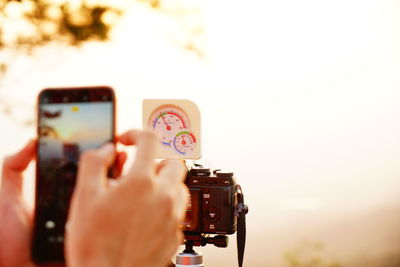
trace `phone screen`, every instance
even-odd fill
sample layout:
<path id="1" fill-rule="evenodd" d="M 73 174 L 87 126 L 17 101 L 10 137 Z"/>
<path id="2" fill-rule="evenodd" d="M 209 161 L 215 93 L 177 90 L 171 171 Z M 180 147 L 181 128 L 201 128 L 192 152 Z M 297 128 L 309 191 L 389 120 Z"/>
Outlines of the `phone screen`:
<path id="1" fill-rule="evenodd" d="M 63 249 L 65 228 L 71 196 L 75 185 L 79 159 L 81 153 L 89 149 L 97 148 L 107 142 L 114 142 L 114 109 L 114 95 L 112 89 L 106 88 L 78 89 L 46 89 L 39 95 L 38 114 L 38 137 L 37 160 L 36 199 L 34 230 L 32 251 L 34 260 L 38 262 L 60 262 L 64 261 Z"/>

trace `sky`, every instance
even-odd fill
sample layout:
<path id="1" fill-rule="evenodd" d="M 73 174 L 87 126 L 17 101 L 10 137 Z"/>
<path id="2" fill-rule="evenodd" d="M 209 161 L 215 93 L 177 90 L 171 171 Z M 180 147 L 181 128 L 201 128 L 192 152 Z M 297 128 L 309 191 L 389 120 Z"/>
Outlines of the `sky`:
<path id="1" fill-rule="evenodd" d="M 400 253 L 393 243 L 400 244 L 400 234 L 385 224 L 396 220 L 392 208 L 400 202 L 400 126 L 399 122 L 400 76 L 400 2 L 393 0 L 355 0 L 323 1 L 319 0 L 247 1 L 222 1 L 192 1 L 193 5 L 199 7 L 200 14 L 193 19 L 176 20 L 166 15 L 155 12 L 140 4 L 133 4 L 113 33 L 113 41 L 105 44 L 91 43 L 77 50 L 54 45 L 37 52 L 33 58 L 19 57 L 13 63 L 7 76 L 2 81 L 1 95 L 17 105 L 13 115 L 18 118 L 30 118 L 34 112 L 34 100 L 38 92 L 44 87 L 105 84 L 115 87 L 117 98 L 117 123 L 119 132 L 134 127 L 141 127 L 141 101 L 145 98 L 181 98 L 193 100 L 198 105 L 202 115 L 202 143 L 203 159 L 214 167 L 233 170 L 243 188 L 249 205 L 247 258 L 251 266 L 285 266 L 281 254 L 305 240 L 322 241 L 325 245 L 328 256 L 349 264 L 364 255 L 369 255 L 379 247 Z M 2 131 L 0 145 L 4 154 L 14 151 L 29 137 L 34 135 L 34 127 L 20 126 L 15 119 L 1 115 L 0 123 Z M 227 264 L 234 265 L 234 237 L 228 249 L 204 248 L 205 262 L 217 267 L 222 255 Z M 181 45 L 187 36 L 185 29 L 200 23 L 204 33 L 196 39 L 203 52 L 202 56 L 183 49 Z M 342 233 L 366 245 L 360 247 L 342 238 Z M 372 226 L 365 222 L 372 221 L 370 214 L 382 219 Z M 26 183 L 27 198 L 32 190 L 32 183 Z M 347 252 L 343 249 L 346 243 L 353 244 Z"/>
<path id="2" fill-rule="evenodd" d="M 46 119 L 42 118 L 43 125 L 50 126 L 56 131 L 61 142 L 70 143 L 79 143 L 81 150 L 87 149 L 93 147 L 93 143 L 98 145 L 102 143 L 106 140 L 110 140 L 112 135 L 112 127 L 113 123 L 112 115 L 113 111 L 111 103 L 71 103 L 69 104 L 46 104 L 42 105 L 43 110 L 53 113 L 61 111 L 60 117 L 51 119 Z"/>

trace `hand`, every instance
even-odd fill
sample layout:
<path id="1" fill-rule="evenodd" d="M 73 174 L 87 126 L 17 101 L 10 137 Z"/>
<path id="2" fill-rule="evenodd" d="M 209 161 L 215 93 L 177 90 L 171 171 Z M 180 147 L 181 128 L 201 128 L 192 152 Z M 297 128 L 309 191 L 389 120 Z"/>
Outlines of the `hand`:
<path id="1" fill-rule="evenodd" d="M 27 204 L 22 194 L 23 180 L 23 173 L 35 156 L 36 144 L 36 140 L 30 140 L 25 147 L 15 154 L 4 159 L 0 192 L 0 267 L 35 267 L 31 260 L 30 250 L 30 246 L 32 226 L 32 217 L 33 211 Z M 53 264 L 47 267 L 65 266 L 62 264 Z"/>
<path id="2" fill-rule="evenodd" d="M 31 259 L 30 249 L 31 241 L 31 234 L 33 227 L 33 210 L 27 204 L 22 194 L 23 180 L 23 173 L 35 156 L 36 148 L 36 140 L 30 140 L 25 147 L 15 154 L 4 159 L 2 172 L 0 194 L 0 267 L 35 267 Z M 121 167 L 126 157 L 125 153 L 118 153 L 117 166 L 117 173 L 123 167 Z M 65 266 L 64 264 L 49 264 L 45 267 L 58 267 Z"/>
<path id="3" fill-rule="evenodd" d="M 30 255 L 30 241 L 32 225 L 32 211 L 25 202 L 22 195 L 23 176 L 22 174 L 34 157 L 35 153 L 36 142 L 32 140 L 20 151 L 14 155 L 5 158 L 3 165 L 0 193 L 0 267 L 34 267 Z"/>
<path id="4" fill-rule="evenodd" d="M 183 164 L 179 161 L 169 160 L 157 165 L 154 161 L 156 150 L 159 143 L 154 133 L 146 131 L 138 131 L 132 130 L 119 137 L 119 142 L 125 145 L 137 145 L 137 151 L 135 161 L 125 176 L 119 178 L 111 184 L 106 177 L 107 170 L 114 160 L 115 150 L 113 146 L 109 144 L 99 149 L 86 152 L 82 155 L 79 166 L 77 183 L 71 202 L 66 238 L 66 258 L 69 267 L 93 266 L 100 267 L 165 267 L 178 246 L 182 241 L 183 235 L 179 228 L 179 224 L 183 218 L 188 196 L 187 188 L 182 182 L 185 172 Z"/>

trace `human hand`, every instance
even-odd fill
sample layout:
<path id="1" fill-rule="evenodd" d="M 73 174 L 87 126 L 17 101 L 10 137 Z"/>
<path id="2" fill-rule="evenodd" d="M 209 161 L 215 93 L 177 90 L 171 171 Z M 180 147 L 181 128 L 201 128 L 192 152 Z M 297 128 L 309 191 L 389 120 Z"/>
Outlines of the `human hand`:
<path id="1" fill-rule="evenodd" d="M 24 199 L 22 194 L 23 178 L 22 174 L 34 157 L 35 153 L 36 142 L 32 139 L 24 148 L 17 153 L 4 159 L 3 166 L 0 193 L 0 267 L 34 267 L 30 255 L 30 241 L 32 225 L 32 211 L 28 206 Z"/>
<path id="2" fill-rule="evenodd" d="M 188 192 L 182 181 L 185 171 L 182 162 L 171 160 L 165 161 L 159 165 L 155 164 L 154 159 L 158 143 L 157 136 L 153 132 L 132 130 L 119 137 L 119 142 L 127 146 L 136 145 L 137 149 L 135 161 L 125 176 L 120 177 L 112 184 L 107 179 L 107 170 L 114 160 L 115 150 L 111 144 L 106 145 L 99 149 L 86 152 L 82 155 L 79 167 L 77 184 L 72 199 L 66 236 L 66 258 L 69 267 L 91 266 L 102 267 L 165 267 L 184 237 L 179 228 L 179 224 L 182 220 L 187 202 Z"/>
<path id="3" fill-rule="evenodd" d="M 33 210 L 27 204 L 22 194 L 23 180 L 23 173 L 35 156 L 36 140 L 31 140 L 17 153 L 4 159 L 1 181 L 0 198 L 0 267 L 35 267 L 31 259 L 30 250 L 30 246 L 32 226 L 32 218 Z M 64 266 L 64 264 L 51 264 L 46 267 L 59 267 Z"/>
<path id="4" fill-rule="evenodd" d="M 0 181 L 1 185 L 0 194 L 0 267 L 37 267 L 31 260 L 31 234 L 33 227 L 33 210 L 26 202 L 22 195 L 23 181 L 23 173 L 35 156 L 37 140 L 31 140 L 17 153 L 4 159 L 2 174 Z M 126 159 L 126 154 L 122 152 L 117 154 L 116 167 L 115 172 L 119 174 Z M 65 267 L 64 263 L 52 263 L 43 265 L 47 267 Z"/>

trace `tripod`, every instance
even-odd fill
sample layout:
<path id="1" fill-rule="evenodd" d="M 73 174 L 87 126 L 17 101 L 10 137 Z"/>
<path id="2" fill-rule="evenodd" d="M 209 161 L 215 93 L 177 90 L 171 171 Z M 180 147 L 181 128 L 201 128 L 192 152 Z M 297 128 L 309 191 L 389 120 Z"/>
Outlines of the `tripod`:
<path id="1" fill-rule="evenodd" d="M 189 245 L 185 242 L 185 250 L 176 255 L 176 267 L 204 267 L 203 262 L 203 257 L 201 253 L 197 252 L 193 249 L 193 245 Z"/>
<path id="2" fill-rule="evenodd" d="M 185 249 L 176 256 L 176 267 L 204 267 L 203 262 L 203 256 L 200 252 L 196 252 L 193 248 L 193 246 L 204 246 L 207 244 L 213 244 L 218 247 L 227 247 L 228 241 L 227 236 L 223 235 L 219 235 L 212 237 L 200 234 L 201 235 L 194 235 L 188 236 L 186 234 Z"/>

